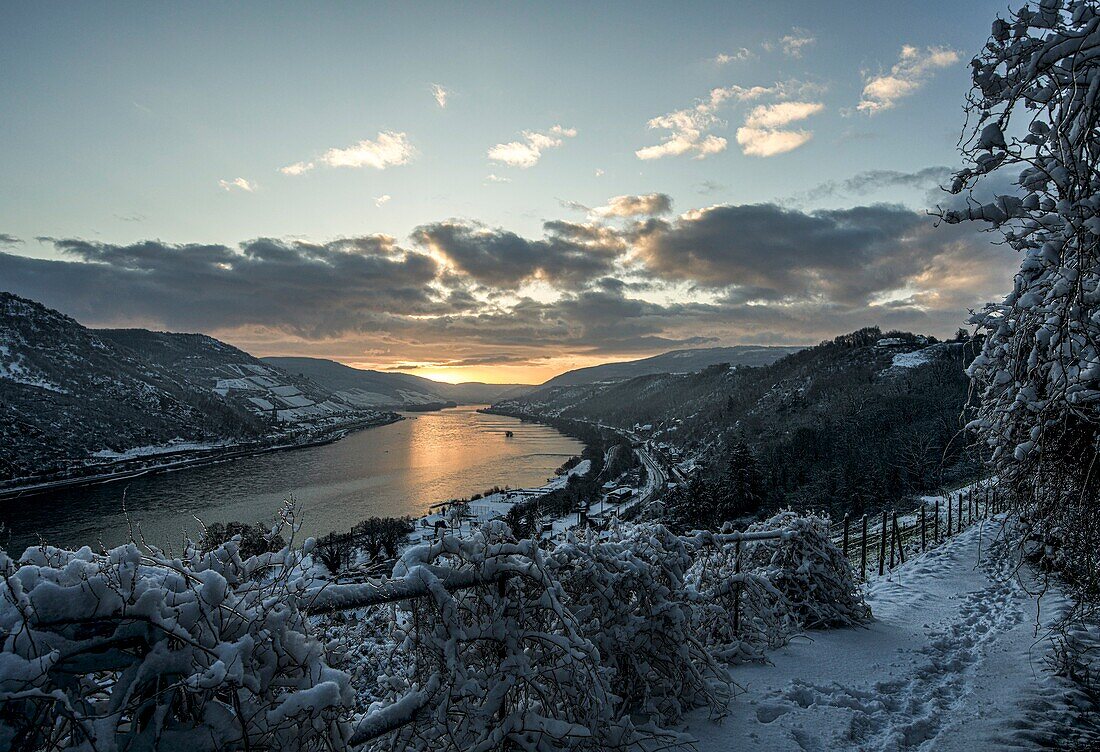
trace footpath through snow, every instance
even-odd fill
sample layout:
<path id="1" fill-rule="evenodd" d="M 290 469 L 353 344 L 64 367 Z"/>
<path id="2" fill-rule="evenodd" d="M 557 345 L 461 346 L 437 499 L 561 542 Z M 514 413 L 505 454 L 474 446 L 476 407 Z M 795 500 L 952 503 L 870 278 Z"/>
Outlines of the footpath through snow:
<path id="1" fill-rule="evenodd" d="M 975 525 L 939 547 L 907 562 L 889 575 L 867 584 L 867 599 L 875 618 L 867 627 L 814 632 L 769 655 L 773 664 L 734 667 L 730 675 L 746 690 L 731 703 L 729 715 L 718 725 L 697 714 L 686 731 L 698 738 L 700 752 L 723 750 L 963 750 L 1067 748 L 1066 734 L 1088 697 L 1065 681 L 1052 675 L 1047 661 L 1052 646 L 1046 629 L 1069 605 L 1063 594 L 1049 591 L 1039 599 L 1027 591 L 1034 589 L 1012 548 L 1001 540 L 1001 522 L 995 519 Z"/>

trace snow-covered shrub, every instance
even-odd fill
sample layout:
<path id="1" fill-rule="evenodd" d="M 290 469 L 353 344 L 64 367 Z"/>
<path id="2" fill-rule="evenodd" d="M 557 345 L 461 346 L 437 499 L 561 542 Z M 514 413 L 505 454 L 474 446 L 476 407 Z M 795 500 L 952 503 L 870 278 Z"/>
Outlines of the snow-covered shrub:
<path id="1" fill-rule="evenodd" d="M 682 572 L 691 561 L 681 540 L 659 525 L 626 525 L 614 529 L 609 540 L 572 537 L 554 548 L 548 557 L 582 633 L 596 645 L 602 665 L 608 670 L 611 689 L 621 700 L 621 711 L 647 714 L 662 724 L 677 722 L 687 710 L 706 705 L 714 715 L 722 714 L 730 696 L 729 676 L 694 632 L 696 604 L 684 587 Z"/>
<path id="2" fill-rule="evenodd" d="M 204 552 L 189 544 L 177 559 L 129 544 L 98 555 L 86 547 L 74 552 L 45 546 L 28 549 L 18 563 L 0 551 L 0 748 L 22 750 L 241 750 L 250 749 L 325 750 L 343 747 L 351 731 L 346 721 L 353 698 L 347 675 L 325 664 L 323 646 L 311 636 L 298 600 L 308 584 L 299 565 L 301 552 L 288 548 L 241 560 L 236 539 Z"/>
<path id="3" fill-rule="evenodd" d="M 617 716 L 618 700 L 610 689 L 608 673 L 601 665 L 599 651 L 584 634 L 546 557 L 533 540 L 516 541 L 502 522 L 492 522 L 467 539 L 451 536 L 407 550 L 396 565 L 393 575 L 423 579 L 431 596 L 409 602 L 397 625 L 409 663 L 408 672 L 396 681 L 389 701 L 420 692 L 425 699 L 421 712 L 409 705 L 406 725 L 376 743 L 376 750 L 497 750 L 507 743 L 527 750 L 621 750 L 643 738 L 630 722 Z M 488 585 L 450 592 L 441 578 L 447 572 L 476 572 Z"/>
<path id="4" fill-rule="evenodd" d="M 792 533 L 781 540 L 763 540 L 744 544 L 752 571 L 765 577 L 789 602 L 792 615 L 802 627 L 810 629 L 853 625 L 867 620 L 871 615 L 847 558 L 830 537 L 828 520 L 812 515 L 802 515 L 785 510 L 765 521 L 752 524 L 746 531 L 784 530 Z"/>
<path id="5" fill-rule="evenodd" d="M 381 701 L 406 684 L 400 679 L 408 669 L 408 659 L 395 640 L 396 604 L 387 604 L 344 611 L 339 611 L 311 618 L 316 636 L 325 643 L 326 663 L 348 674 L 355 694 L 354 711 L 363 714 L 373 703 Z"/>
<path id="6" fill-rule="evenodd" d="M 696 593 L 695 632 L 716 658 L 728 663 L 762 662 L 766 660 L 764 651 L 782 646 L 799 628 L 789 601 L 765 576 L 745 569 L 747 547 L 753 543 L 742 544 L 741 567 L 737 566 L 737 546 L 732 542 L 703 548 L 686 575 L 686 585 Z"/>

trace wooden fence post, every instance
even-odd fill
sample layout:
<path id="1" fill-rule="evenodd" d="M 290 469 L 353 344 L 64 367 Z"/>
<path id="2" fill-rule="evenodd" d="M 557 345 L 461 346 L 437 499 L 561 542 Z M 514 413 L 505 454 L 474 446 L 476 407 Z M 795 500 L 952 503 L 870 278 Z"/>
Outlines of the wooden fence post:
<path id="1" fill-rule="evenodd" d="M 861 525 L 862 526 L 861 545 L 861 579 L 866 579 L 867 555 L 868 521 L 868 515 L 863 513 Z"/>
<path id="2" fill-rule="evenodd" d="M 507 620 L 507 602 L 508 576 L 505 574 L 498 579 L 497 586 L 497 594 L 501 602 L 502 619 Z M 508 717 L 507 696 L 506 692 L 498 709 L 497 719 L 502 725 Z M 502 639 L 498 651 L 499 659 L 502 665 L 507 659 L 507 641 Z M 508 739 L 504 739 L 501 746 L 502 752 L 509 752 L 513 747 Z"/>
<path id="3" fill-rule="evenodd" d="M 895 510 L 892 515 L 891 521 L 890 540 L 890 549 L 889 566 L 891 570 L 895 567 L 895 540 L 897 537 L 897 514 Z"/>
<path id="4" fill-rule="evenodd" d="M 902 530 L 898 522 L 897 514 L 895 511 L 893 519 L 894 532 L 897 542 L 900 563 L 904 565 L 905 561 L 904 546 L 902 535 Z"/>
<path id="5" fill-rule="evenodd" d="M 949 494 L 946 498 L 947 513 L 946 528 L 946 533 L 945 538 L 949 538 L 951 535 L 952 525 L 953 503 Z"/>
<path id="6" fill-rule="evenodd" d="M 933 540 L 935 544 L 939 544 L 940 538 L 939 528 L 940 522 L 940 507 L 939 500 L 936 498 L 934 510 L 934 531 Z"/>
<path id="7" fill-rule="evenodd" d="M 879 561 L 879 575 L 883 576 L 885 569 L 886 541 L 887 529 L 887 511 L 883 509 L 882 516 L 882 520 L 880 540 Z"/>
<path id="8" fill-rule="evenodd" d="M 957 527 L 956 533 L 962 533 L 962 524 L 963 522 L 962 515 L 963 493 L 960 491 L 958 498 L 957 519 L 956 527 Z"/>
<path id="9" fill-rule="evenodd" d="M 926 504 L 922 503 L 920 509 L 921 548 L 922 552 L 926 550 Z"/>
<path id="10" fill-rule="evenodd" d="M 741 583 L 736 581 L 735 586 L 734 617 L 733 622 L 733 629 L 735 638 L 739 636 L 740 618 L 740 601 Z M 741 546 L 742 542 L 739 537 L 735 543 L 735 575 L 741 574 Z"/>

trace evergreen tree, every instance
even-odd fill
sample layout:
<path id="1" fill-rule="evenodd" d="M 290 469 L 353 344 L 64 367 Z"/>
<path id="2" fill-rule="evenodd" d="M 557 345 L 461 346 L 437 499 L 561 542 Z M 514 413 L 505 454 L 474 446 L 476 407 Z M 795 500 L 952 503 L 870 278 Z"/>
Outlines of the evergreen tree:
<path id="1" fill-rule="evenodd" d="M 665 522 L 667 527 L 677 532 L 695 529 L 713 527 L 715 520 L 715 506 L 713 490 L 703 479 L 701 473 L 697 473 L 685 484 L 680 485 L 669 494 L 665 507 Z"/>
<path id="2" fill-rule="evenodd" d="M 714 491 L 714 513 L 713 526 L 720 527 L 724 522 L 755 514 L 763 502 L 763 479 L 756 457 L 748 445 L 743 442 L 738 442 L 731 447 L 725 472 Z"/>

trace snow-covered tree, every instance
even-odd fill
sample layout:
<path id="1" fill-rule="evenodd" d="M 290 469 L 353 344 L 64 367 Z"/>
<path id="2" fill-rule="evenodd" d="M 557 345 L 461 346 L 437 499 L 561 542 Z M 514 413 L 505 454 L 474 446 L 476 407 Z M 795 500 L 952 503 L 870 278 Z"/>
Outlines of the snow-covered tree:
<path id="1" fill-rule="evenodd" d="M 981 405 L 971 425 L 989 447 L 1001 478 L 1034 498 L 1041 528 L 1066 527 L 1057 521 L 1070 507 L 1095 508 L 1097 481 L 1096 459 L 1100 424 L 1100 103 L 1100 7 L 1096 0 L 1042 0 L 994 21 L 990 40 L 972 62 L 974 87 L 967 104 L 968 126 L 961 150 L 968 163 L 955 177 L 951 192 L 969 196 L 995 173 L 1009 176 L 1018 191 L 983 204 L 968 197 L 968 207 L 943 211 L 942 218 L 950 224 L 976 220 L 1000 231 L 1008 244 L 1024 256 L 1012 290 L 1002 302 L 987 306 L 970 320 L 989 336 L 968 371 L 981 391 Z M 1077 514 L 1083 522 L 1093 515 Z"/>
<path id="2" fill-rule="evenodd" d="M 805 629 L 850 626 L 865 621 L 871 615 L 847 558 L 830 537 L 828 520 L 814 515 L 800 515 L 792 511 L 783 511 L 765 521 L 751 525 L 746 532 L 769 531 L 786 531 L 789 537 L 781 544 L 751 547 L 749 559 L 751 570 L 765 577 L 787 600 L 791 617 Z"/>

